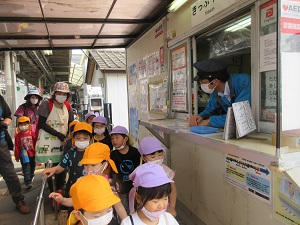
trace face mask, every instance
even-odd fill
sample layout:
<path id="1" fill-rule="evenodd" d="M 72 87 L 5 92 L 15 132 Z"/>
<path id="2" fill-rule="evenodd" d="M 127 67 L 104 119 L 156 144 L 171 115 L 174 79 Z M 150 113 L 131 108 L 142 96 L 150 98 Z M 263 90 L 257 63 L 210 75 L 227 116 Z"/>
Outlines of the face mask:
<path id="1" fill-rule="evenodd" d="M 20 130 L 23 131 L 27 131 L 29 128 L 29 126 L 27 125 L 23 126 L 19 126 Z"/>
<path id="2" fill-rule="evenodd" d="M 96 170 L 88 170 L 84 169 L 84 173 L 87 175 L 94 175 L 92 174 L 97 175 L 101 175 L 105 169 L 105 168 L 106 167 L 102 166 L 100 167 Z"/>
<path id="3" fill-rule="evenodd" d="M 117 148 L 118 147 L 113 147 L 113 150 L 120 150 L 124 149 L 124 148 L 126 144 L 127 143 L 124 144 Z"/>
<path id="4" fill-rule="evenodd" d="M 105 132 L 105 128 L 102 128 L 98 129 L 94 129 L 94 133 L 99 134 L 97 135 L 101 135 Z"/>
<path id="5" fill-rule="evenodd" d="M 166 210 L 167 209 L 164 209 L 160 211 L 153 212 L 149 212 L 144 206 L 141 210 L 148 219 L 153 222 L 154 221 L 158 219 Z"/>
<path id="6" fill-rule="evenodd" d="M 162 166 L 164 158 L 163 160 L 163 158 L 161 159 L 156 160 L 152 161 L 149 162 L 151 162 L 159 165 Z"/>
<path id="7" fill-rule="evenodd" d="M 210 83 L 206 84 L 201 84 L 201 89 L 206 93 L 211 94 L 214 90 L 216 86 L 212 89 L 211 89 L 207 86 L 213 82 L 211 81 Z"/>
<path id="8" fill-rule="evenodd" d="M 56 95 L 55 99 L 60 103 L 64 103 L 65 100 L 66 102 L 67 96 L 63 95 L 62 95 Z"/>
<path id="9" fill-rule="evenodd" d="M 87 225 L 107 225 L 112 219 L 113 215 L 113 211 L 111 209 L 111 211 L 106 214 L 106 215 L 96 218 L 92 219 L 87 219 L 82 213 L 82 215 L 88 223 Z"/>
<path id="10" fill-rule="evenodd" d="M 38 103 L 38 99 L 36 99 L 32 98 L 31 100 L 30 98 L 30 102 L 34 105 Z"/>
<path id="11" fill-rule="evenodd" d="M 83 142 L 79 141 L 75 141 L 75 146 L 80 149 L 85 149 L 88 145 L 89 147 L 90 142 L 88 141 L 81 141 Z"/>

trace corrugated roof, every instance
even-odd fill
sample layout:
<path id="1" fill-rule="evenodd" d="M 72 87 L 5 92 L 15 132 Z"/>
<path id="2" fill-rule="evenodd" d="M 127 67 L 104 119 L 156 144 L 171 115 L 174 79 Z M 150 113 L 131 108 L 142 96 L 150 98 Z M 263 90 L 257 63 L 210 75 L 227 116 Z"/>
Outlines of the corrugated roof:
<path id="1" fill-rule="evenodd" d="M 122 69 L 126 70 L 126 58 L 125 49 L 96 49 L 94 50 L 89 50 L 89 52 L 92 56 L 95 61 L 100 68 L 101 69 Z"/>

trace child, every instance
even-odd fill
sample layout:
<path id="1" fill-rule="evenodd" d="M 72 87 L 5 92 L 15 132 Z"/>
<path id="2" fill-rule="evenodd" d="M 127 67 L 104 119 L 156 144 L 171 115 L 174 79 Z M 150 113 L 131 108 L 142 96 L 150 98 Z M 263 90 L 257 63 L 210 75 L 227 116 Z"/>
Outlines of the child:
<path id="1" fill-rule="evenodd" d="M 85 116 L 85 122 L 91 125 L 92 125 L 92 120 L 97 116 L 95 114 L 91 113 L 87 113 Z"/>
<path id="2" fill-rule="evenodd" d="M 75 143 L 75 147 L 71 148 L 69 152 L 65 155 L 61 162 L 56 167 L 48 168 L 42 171 L 42 175 L 48 174 L 48 178 L 54 174 L 58 174 L 63 172 L 67 167 L 69 170 L 69 178 L 66 185 L 65 195 L 69 197 L 69 190 L 73 183 L 75 183 L 77 179 L 84 175 L 83 167 L 80 163 L 81 159 L 82 160 L 85 148 L 89 146 L 91 142 L 92 132 L 92 126 L 84 122 L 79 122 L 74 126 L 73 139 L 73 146 Z"/>
<path id="3" fill-rule="evenodd" d="M 19 160 L 21 160 L 22 168 L 24 175 L 24 180 L 26 187 L 27 191 L 33 187 L 32 182 L 34 178 L 34 173 L 36 164 L 35 163 L 35 150 L 36 136 L 34 131 L 32 131 L 32 130 L 29 117 L 23 116 L 18 118 L 18 124 L 17 133 L 15 136 L 15 151 L 14 153 L 16 161 L 19 162 Z"/>
<path id="4" fill-rule="evenodd" d="M 136 148 L 132 146 L 129 140 L 129 136 L 128 131 L 125 127 L 117 126 L 112 129 L 111 134 L 113 147 L 115 150 L 111 154 L 111 158 L 115 163 L 119 172 L 118 175 L 121 184 L 120 191 L 120 195 L 122 203 L 128 213 L 129 213 L 128 196 L 129 192 L 132 187 L 132 181 L 128 178 L 135 168 L 139 166 L 140 160 L 140 154 Z"/>
<path id="5" fill-rule="evenodd" d="M 94 133 L 94 143 L 96 142 L 100 142 L 108 145 L 111 150 L 113 149 L 113 148 L 110 135 L 109 134 L 107 127 L 107 121 L 105 117 L 99 116 L 97 117 L 96 117 L 92 120 L 92 124 Z"/>
<path id="6" fill-rule="evenodd" d="M 175 171 L 172 170 L 164 164 L 163 163 L 164 158 L 164 154 L 163 150 L 164 148 L 161 144 L 156 138 L 152 137 L 146 137 L 141 140 L 139 148 L 139 151 L 141 155 L 141 159 L 145 162 L 150 162 L 155 163 L 161 166 L 164 170 L 169 179 L 173 180 L 175 175 Z M 175 182 L 171 182 L 171 192 L 169 197 L 170 199 L 170 203 L 167 209 L 167 211 L 173 215 L 175 218 L 177 213 L 175 209 L 176 205 L 177 192 Z"/>
<path id="7" fill-rule="evenodd" d="M 95 224 L 108 225 L 112 219 L 113 213 L 112 206 L 121 201 L 112 191 L 110 187 L 109 183 L 103 176 L 97 175 L 90 175 L 81 178 L 71 187 L 70 192 L 72 199 L 74 210 L 71 214 L 68 220 L 68 225 L 82 224 L 81 225 Z"/>
<path id="8" fill-rule="evenodd" d="M 87 147 L 84 153 L 83 159 L 79 163 L 84 166 L 85 175 L 101 175 L 107 178 L 113 186 L 112 189 L 115 190 L 116 182 L 110 178 L 115 174 L 118 173 L 117 169 L 113 160 L 110 159 L 110 150 L 106 144 L 100 143 L 94 143 Z M 58 193 L 53 192 L 48 197 L 53 198 L 58 202 L 68 207 L 72 207 L 73 205 L 71 198 L 64 198 Z M 121 220 L 125 218 L 127 214 L 121 202 L 114 205 L 116 211 Z"/>
<path id="9" fill-rule="evenodd" d="M 130 210 L 132 211 L 135 202 L 136 207 L 136 211 L 131 215 L 126 218 L 122 221 L 121 225 L 133 225 L 131 224 L 139 225 L 143 224 L 150 225 L 166 225 L 164 224 L 173 225 L 178 225 L 178 223 L 172 215 L 166 211 L 168 204 L 168 197 L 171 191 L 171 187 L 170 185 L 173 181 L 167 177 L 162 167 L 156 164 L 150 162 L 142 165 L 135 169 L 133 173 L 130 175 L 130 179 L 133 181 L 134 187 L 130 192 Z"/>
<path id="10" fill-rule="evenodd" d="M 68 138 L 66 142 L 66 145 L 64 147 L 64 155 L 73 147 L 72 144 L 72 138 L 75 125 L 80 121 L 73 120 L 75 121 L 72 121 L 69 125 Z"/>

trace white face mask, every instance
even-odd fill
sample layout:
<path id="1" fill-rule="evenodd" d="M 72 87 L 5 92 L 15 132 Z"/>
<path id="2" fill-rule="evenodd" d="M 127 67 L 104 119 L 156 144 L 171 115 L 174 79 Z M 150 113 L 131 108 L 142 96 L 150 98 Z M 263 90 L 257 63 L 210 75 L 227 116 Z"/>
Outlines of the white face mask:
<path id="1" fill-rule="evenodd" d="M 85 149 L 88 145 L 89 147 L 90 142 L 88 141 L 75 141 L 75 146 L 80 149 Z"/>
<path id="2" fill-rule="evenodd" d="M 19 126 L 20 130 L 23 131 L 27 131 L 29 128 L 29 126 L 27 125 L 23 125 L 25 126 Z"/>
<path id="3" fill-rule="evenodd" d="M 31 97 L 30 102 L 34 105 L 38 103 L 38 99 L 32 98 Z"/>
<path id="4" fill-rule="evenodd" d="M 84 169 L 85 176 L 86 175 L 94 175 L 92 174 L 97 175 L 101 175 L 104 171 L 106 168 L 106 166 L 104 165 L 95 170 L 88 170 Z"/>
<path id="5" fill-rule="evenodd" d="M 154 221 L 158 219 L 159 219 L 159 217 L 167 210 L 165 209 L 164 209 L 160 211 L 153 212 L 149 212 L 144 206 L 141 210 L 148 219 L 153 222 Z"/>
<path id="6" fill-rule="evenodd" d="M 124 148 L 126 144 L 125 142 L 124 144 L 119 147 L 113 147 L 113 150 L 120 150 L 124 149 Z"/>
<path id="7" fill-rule="evenodd" d="M 105 128 L 104 127 L 99 129 L 94 129 L 94 133 L 99 134 L 97 135 L 101 135 L 105 132 Z"/>
<path id="8" fill-rule="evenodd" d="M 211 89 L 207 86 L 210 86 L 208 85 L 212 83 L 212 80 L 210 83 L 206 84 L 201 84 L 201 89 L 206 93 L 211 94 L 214 90 L 216 86 L 212 89 Z"/>
<path id="9" fill-rule="evenodd" d="M 159 165 L 162 166 L 164 158 L 163 160 L 163 158 L 161 159 L 156 160 L 152 161 L 149 162 L 151 162 Z"/>
<path id="10" fill-rule="evenodd" d="M 87 219 L 82 213 L 82 215 L 88 223 L 87 225 L 107 225 L 112 219 L 113 215 L 113 211 L 112 210 L 110 211 L 105 215 L 97 218 L 91 219 Z"/>
<path id="11" fill-rule="evenodd" d="M 56 95 L 55 98 L 59 103 L 64 103 L 65 100 L 66 102 L 67 96 L 63 95 L 62 95 Z"/>

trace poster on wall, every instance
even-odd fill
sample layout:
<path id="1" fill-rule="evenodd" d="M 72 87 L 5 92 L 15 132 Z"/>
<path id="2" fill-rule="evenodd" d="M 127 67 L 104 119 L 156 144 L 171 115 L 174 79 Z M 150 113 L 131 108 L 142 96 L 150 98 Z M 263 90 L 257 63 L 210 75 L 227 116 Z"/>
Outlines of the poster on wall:
<path id="1" fill-rule="evenodd" d="M 138 61 L 139 67 L 139 79 L 143 79 L 147 77 L 147 62 L 145 58 L 142 59 Z"/>
<path id="2" fill-rule="evenodd" d="M 148 98 L 149 112 L 159 113 L 163 113 L 167 111 L 167 103 L 168 91 L 166 83 L 167 85 L 167 80 L 163 80 L 165 81 L 161 81 L 149 84 L 148 87 L 149 96 Z"/>
<path id="3" fill-rule="evenodd" d="M 129 116 L 130 121 L 129 122 L 129 128 L 130 126 L 129 132 L 131 136 L 132 137 L 134 142 L 134 146 L 138 146 L 138 113 L 137 108 L 133 107 L 130 107 Z"/>
<path id="4" fill-rule="evenodd" d="M 137 91 L 137 85 L 129 85 L 128 88 L 128 94 L 129 102 L 129 106 L 137 107 L 138 98 Z"/>
<path id="5" fill-rule="evenodd" d="M 136 64 L 134 63 L 135 64 L 131 64 L 128 68 L 128 74 L 129 78 L 128 79 L 129 85 L 131 85 L 136 84 L 137 76 L 136 68 Z"/>
<path id="6" fill-rule="evenodd" d="M 300 3 L 299 1 L 291 0 L 282 0 L 281 3 L 281 33 L 294 34 L 299 35 L 300 29 L 300 12 L 299 7 L 300 9 Z"/>
<path id="7" fill-rule="evenodd" d="M 141 103 L 140 108 L 142 113 L 147 113 L 148 111 L 148 80 L 146 79 L 142 80 L 140 80 L 140 105 Z"/>
<path id="8" fill-rule="evenodd" d="M 276 60 L 277 62 L 276 56 L 276 52 L 277 48 L 276 43 L 277 45 L 276 38 L 276 32 L 269 34 L 260 37 L 260 72 L 274 70 L 276 70 Z"/>
<path id="9" fill-rule="evenodd" d="M 237 187 L 243 190 L 259 199 L 264 202 L 271 204 L 271 179 L 272 175 L 268 168 L 260 164 L 247 159 L 238 157 L 238 156 L 228 154 L 226 155 L 225 172 L 225 180 L 232 185 Z"/>
<path id="10" fill-rule="evenodd" d="M 274 217 L 285 224 L 290 225 L 300 225 L 300 191 L 296 185 L 289 179 L 279 172 L 274 172 L 273 181 L 274 192 L 273 193 L 274 206 L 273 208 L 274 212 Z"/>
<path id="11" fill-rule="evenodd" d="M 154 77 L 160 75 L 160 58 L 159 58 L 160 56 L 159 51 L 155 51 L 157 52 L 152 53 L 148 56 L 148 60 L 147 67 L 148 77 Z"/>
<path id="12" fill-rule="evenodd" d="M 173 86 L 172 101 L 172 110 L 179 111 L 187 111 L 188 106 L 187 105 L 187 80 L 186 51 L 186 45 L 171 50 L 172 68 L 172 82 Z"/>

